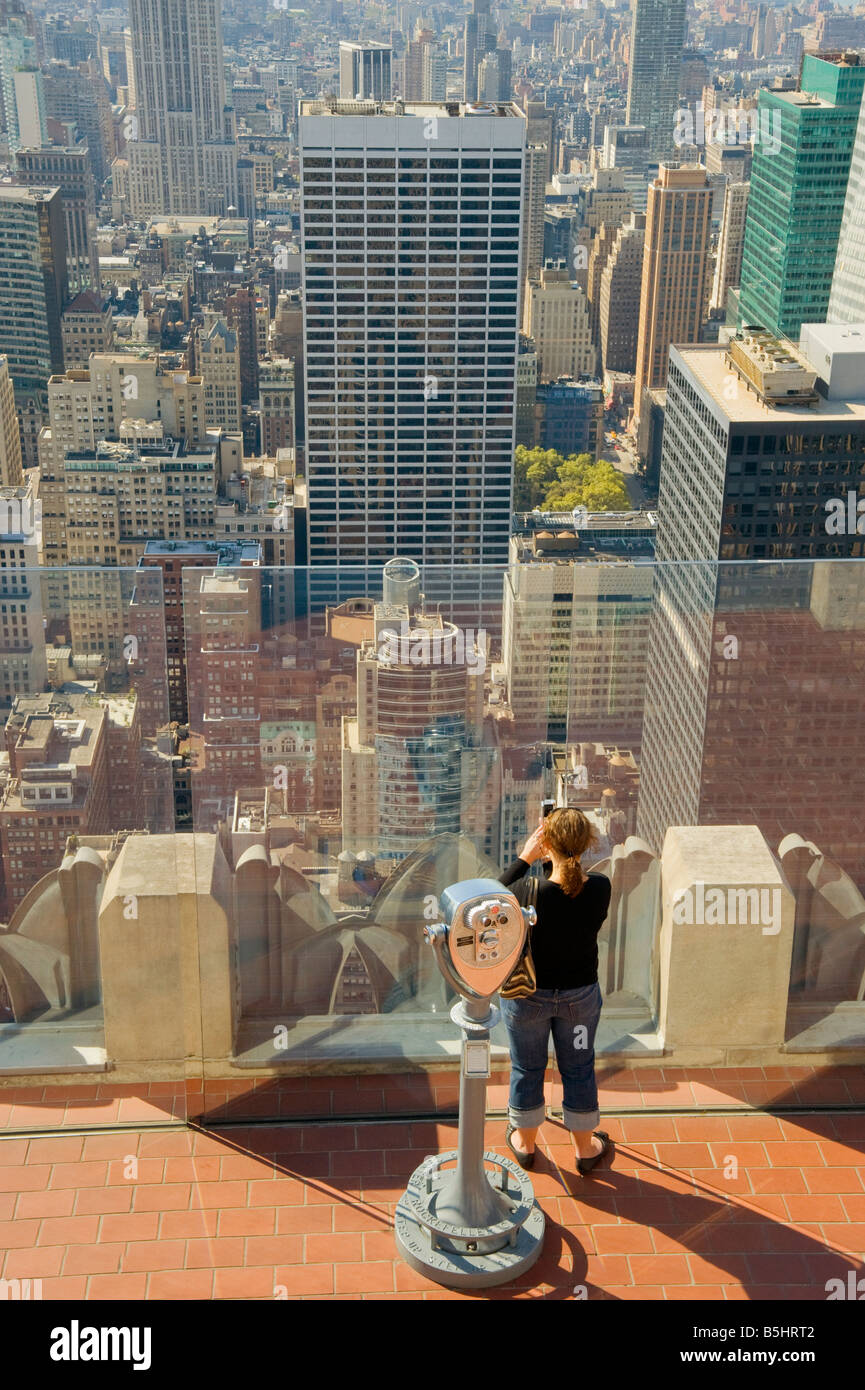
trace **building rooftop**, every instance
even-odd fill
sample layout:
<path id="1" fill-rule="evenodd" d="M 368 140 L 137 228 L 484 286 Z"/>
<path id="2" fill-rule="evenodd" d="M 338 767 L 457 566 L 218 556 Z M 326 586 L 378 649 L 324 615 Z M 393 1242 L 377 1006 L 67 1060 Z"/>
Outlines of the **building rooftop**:
<path id="1" fill-rule="evenodd" d="M 865 323 L 851 324 L 821 324 L 801 324 L 799 350 L 814 368 L 820 380 L 818 388 L 829 400 L 847 400 L 865 399 Z"/>
<path id="2" fill-rule="evenodd" d="M 357 41 L 344 39 L 340 41 L 340 48 L 358 51 L 378 50 L 385 51 L 390 51 L 393 46 L 389 43 L 367 39 Z"/>
<path id="3" fill-rule="evenodd" d="M 148 232 L 162 238 L 184 236 L 196 238 L 203 227 L 206 236 L 228 235 L 240 238 L 244 243 L 248 241 L 248 225 L 245 219 L 232 218 L 220 216 L 178 216 L 154 218 L 148 223 Z"/>
<path id="4" fill-rule="evenodd" d="M 425 118 L 433 116 L 442 119 L 477 116 L 514 118 L 524 121 L 526 116 L 515 102 L 495 102 L 433 101 L 425 102 L 396 99 L 384 101 L 369 100 L 365 101 L 346 99 L 316 99 L 300 101 L 300 116 L 378 116 L 387 117 L 410 116 Z"/>
<path id="5" fill-rule="evenodd" d="M 64 309 L 64 314 L 77 314 L 102 315 L 108 308 L 102 296 L 96 294 L 92 289 L 84 289 Z"/>
<path id="6" fill-rule="evenodd" d="M 161 540 L 151 540 L 146 543 L 141 563 L 146 563 L 147 559 L 174 556 L 179 558 L 204 555 L 216 558 L 217 565 L 222 566 L 244 565 L 254 563 L 259 559 L 261 551 L 260 542 L 204 541 L 189 540 L 169 541 Z"/>
<path id="7" fill-rule="evenodd" d="M 37 205 L 61 191 L 57 186 L 28 186 L 17 184 L 9 184 L 0 182 L 0 201 L 17 202 L 27 202 Z"/>
<path id="8" fill-rule="evenodd" d="M 671 359 L 680 363 L 692 374 L 714 403 L 719 418 L 727 422 L 805 423 L 811 419 L 853 422 L 865 421 L 865 400 L 840 402 L 817 396 L 810 405 L 768 405 L 740 378 L 736 378 L 730 366 L 727 350 L 716 345 L 690 345 L 671 348 Z M 738 380 L 738 390 L 731 392 L 731 379 Z"/>

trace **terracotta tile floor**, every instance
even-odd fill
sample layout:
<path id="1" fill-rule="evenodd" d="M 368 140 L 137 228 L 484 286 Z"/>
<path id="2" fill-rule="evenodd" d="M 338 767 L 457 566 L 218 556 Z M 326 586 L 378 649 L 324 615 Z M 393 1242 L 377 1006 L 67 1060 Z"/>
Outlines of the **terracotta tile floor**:
<path id="1" fill-rule="evenodd" d="M 664 1114 L 659 1106 L 640 1116 L 603 1117 L 617 1148 L 613 1164 L 588 1180 L 575 1175 L 569 1138 L 558 1123 L 548 1120 L 533 1180 L 549 1224 L 542 1259 L 518 1285 L 471 1295 L 447 1292 L 416 1274 L 396 1256 L 392 1232 L 393 1211 L 410 1173 L 427 1154 L 456 1144 L 451 1124 L 403 1121 L 235 1127 L 209 1133 L 177 1128 L 0 1138 L 0 1274 L 9 1279 L 41 1279 L 44 1299 L 314 1299 L 571 1298 L 583 1288 L 588 1299 L 826 1300 L 825 1281 L 865 1269 L 865 1111 L 776 1115 L 742 1109 L 722 1115 Z M 488 1123 L 487 1145 L 503 1149 L 504 1121 Z M 631 1108 L 630 1091 L 624 1087 L 610 1105 Z M 687 1087 L 714 1084 L 689 1073 Z"/>
<path id="2" fill-rule="evenodd" d="M 212 1124 L 221 1119 L 303 1119 L 456 1113 L 459 1076 L 452 1070 L 389 1073 L 234 1080 L 184 1081 L 121 1083 L 95 1080 L 89 1085 L 67 1083 L 0 1086 L 0 1130 L 158 1123 L 173 1119 L 180 1121 L 206 1112 Z M 820 1068 L 806 1066 L 686 1068 L 666 1066 L 631 1068 L 604 1061 L 598 1072 L 601 1108 L 659 1110 L 703 1106 L 772 1108 L 814 1105 L 865 1105 L 865 1068 L 847 1064 Z M 506 1071 L 496 1072 L 488 1089 L 488 1109 L 493 1112 L 506 1110 L 508 1089 Z M 549 1073 L 547 1094 L 553 1106 L 561 1106 L 561 1085 Z"/>

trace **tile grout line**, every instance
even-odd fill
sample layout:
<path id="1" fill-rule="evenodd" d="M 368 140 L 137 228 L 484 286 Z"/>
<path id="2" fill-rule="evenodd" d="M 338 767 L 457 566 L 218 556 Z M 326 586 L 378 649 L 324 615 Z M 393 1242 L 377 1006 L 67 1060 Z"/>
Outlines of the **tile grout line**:
<path id="1" fill-rule="evenodd" d="M 217 1135 L 237 1129 L 302 1129 L 326 1126 L 343 1128 L 401 1124 L 429 1124 L 454 1125 L 458 1120 L 458 1111 L 448 1112 L 423 1112 L 351 1117 L 318 1115 L 295 1119 L 276 1117 L 265 1119 L 252 1118 L 227 1121 L 202 1126 L 192 1122 L 137 1122 L 37 1128 L 0 1128 L 0 1140 L 55 1138 L 130 1133 L 166 1132 Z M 767 1115 L 779 1117 L 794 1114 L 865 1114 L 865 1104 L 861 1101 L 816 1103 L 785 1106 L 716 1105 L 644 1106 L 603 1106 L 604 1115 L 626 1118 L 678 1116 L 714 1116 Z M 489 1109 L 486 1114 L 487 1120 L 498 1121 L 507 1118 L 507 1109 Z M 555 1115 L 548 1115 L 546 1119 L 555 1121 Z"/>

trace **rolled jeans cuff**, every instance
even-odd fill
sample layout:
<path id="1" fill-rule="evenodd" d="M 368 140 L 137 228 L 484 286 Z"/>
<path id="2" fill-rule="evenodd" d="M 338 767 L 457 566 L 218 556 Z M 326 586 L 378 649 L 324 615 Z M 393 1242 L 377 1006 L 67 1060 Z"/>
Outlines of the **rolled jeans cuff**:
<path id="1" fill-rule="evenodd" d="M 546 1116 L 546 1108 L 544 1103 L 529 1110 L 517 1110 L 509 1106 L 508 1115 L 509 1122 L 515 1129 L 529 1129 L 538 1128 L 544 1123 Z"/>
<path id="2" fill-rule="evenodd" d="M 578 1112 L 563 1108 L 563 1121 L 565 1128 L 569 1131 L 585 1131 L 594 1130 L 600 1121 L 600 1114 L 597 1108 L 588 1112 Z"/>

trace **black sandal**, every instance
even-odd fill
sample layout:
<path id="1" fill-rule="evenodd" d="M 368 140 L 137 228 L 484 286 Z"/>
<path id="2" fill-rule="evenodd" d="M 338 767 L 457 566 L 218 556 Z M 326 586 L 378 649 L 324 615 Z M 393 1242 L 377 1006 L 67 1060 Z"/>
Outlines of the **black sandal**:
<path id="1" fill-rule="evenodd" d="M 511 1141 L 511 1136 L 516 1132 L 516 1128 L 508 1123 L 506 1134 L 506 1141 L 509 1148 L 520 1165 L 526 1170 L 533 1168 L 535 1161 L 536 1151 L 529 1153 L 525 1153 L 517 1150 Z"/>
<path id="2" fill-rule="evenodd" d="M 584 1176 L 588 1176 L 602 1159 L 610 1152 L 611 1144 L 608 1134 L 602 1131 L 594 1131 L 594 1137 L 601 1138 L 603 1145 L 602 1150 L 597 1154 L 585 1159 L 579 1158 L 577 1164 L 577 1168 L 579 1173 Z"/>

